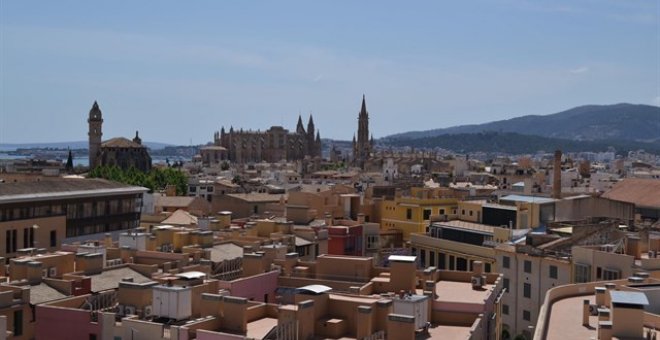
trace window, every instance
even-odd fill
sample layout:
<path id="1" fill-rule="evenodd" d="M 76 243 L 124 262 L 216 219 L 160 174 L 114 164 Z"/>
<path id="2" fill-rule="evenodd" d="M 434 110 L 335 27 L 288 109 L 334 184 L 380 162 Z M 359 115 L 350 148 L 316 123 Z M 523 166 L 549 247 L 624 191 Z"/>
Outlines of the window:
<path id="1" fill-rule="evenodd" d="M 23 332 L 23 311 L 21 310 L 15 310 L 14 313 L 13 327 L 14 329 L 14 336 L 21 336 Z"/>
<path id="2" fill-rule="evenodd" d="M 258 207 L 259 206 L 255 205 L 253 207 L 253 212 L 254 214 L 258 214 Z"/>
<path id="3" fill-rule="evenodd" d="M 445 215 L 445 209 L 439 209 L 439 215 Z"/>
<path id="4" fill-rule="evenodd" d="M 446 262 L 446 256 L 444 253 L 440 252 L 438 254 L 438 269 L 444 270 L 446 267 L 445 260 Z"/>
<path id="5" fill-rule="evenodd" d="M 489 263 L 485 263 L 485 272 L 490 273 L 491 271 L 491 264 Z"/>
<path id="6" fill-rule="evenodd" d="M 529 283 L 524 283 L 523 286 L 523 296 L 526 298 L 531 298 L 531 284 Z"/>
<path id="7" fill-rule="evenodd" d="M 574 270 L 575 274 L 575 283 L 583 283 L 590 282 L 591 280 L 590 266 L 585 264 L 581 264 L 577 263 L 575 266 Z"/>
<path id="8" fill-rule="evenodd" d="M 510 268 L 510 258 L 507 256 L 503 256 L 502 260 L 502 264 L 503 268 Z"/>
<path id="9" fill-rule="evenodd" d="M 616 280 L 620 279 L 620 273 L 618 270 L 612 269 L 604 269 L 603 272 L 603 280 Z"/>
<path id="10" fill-rule="evenodd" d="M 52 230 L 51 232 L 50 230 L 50 247 L 56 247 L 57 245 L 57 234 L 56 230 Z"/>
<path id="11" fill-rule="evenodd" d="M 463 208 L 461 211 L 461 215 L 465 215 L 465 211 Z"/>
<path id="12" fill-rule="evenodd" d="M 417 249 L 414 247 L 412 247 L 411 250 L 411 255 L 414 256 L 417 254 Z"/>
<path id="13" fill-rule="evenodd" d="M 597 267 L 596 270 L 596 279 L 599 280 L 602 278 L 602 269 L 601 267 Z"/>
<path id="14" fill-rule="evenodd" d="M 377 249 L 378 247 L 378 235 L 367 235 L 367 249 Z"/>
<path id="15" fill-rule="evenodd" d="M 469 210 L 469 216 L 473 216 L 473 211 L 471 210 Z"/>
<path id="16" fill-rule="evenodd" d="M 507 294 L 509 291 L 510 293 L 510 279 L 506 278 L 503 278 L 503 288 L 506 289 Z"/>
<path id="17" fill-rule="evenodd" d="M 528 321 L 532 320 L 531 319 L 531 312 L 527 310 L 523 310 L 523 320 Z"/>
<path id="18" fill-rule="evenodd" d="M 527 273 L 531 273 L 532 271 L 532 265 L 531 261 L 527 260 L 525 260 L 524 263 L 524 272 Z"/>
<path id="19" fill-rule="evenodd" d="M 435 266 L 435 253 L 434 251 L 430 251 L 429 254 L 429 266 Z"/>
<path id="20" fill-rule="evenodd" d="M 431 209 L 424 209 L 423 214 L 423 220 L 429 220 L 431 213 Z"/>
<path id="21" fill-rule="evenodd" d="M 412 209 L 408 208 L 406 211 L 406 217 L 408 220 L 412 219 Z"/>
<path id="22" fill-rule="evenodd" d="M 459 257 L 458 257 L 456 262 L 457 262 L 456 266 L 456 270 L 461 271 L 467 271 L 468 269 L 468 263 L 467 259 Z"/>
<path id="23" fill-rule="evenodd" d="M 426 265 L 426 251 L 424 249 L 420 249 L 420 263 L 422 267 L 425 267 Z"/>
<path id="24" fill-rule="evenodd" d="M 15 252 L 17 249 L 17 230 L 15 229 L 13 230 L 12 231 L 12 252 Z"/>
<path id="25" fill-rule="evenodd" d="M 549 277 L 553 279 L 557 279 L 558 277 L 558 270 L 557 266 L 552 265 L 550 266 L 549 267 Z"/>
<path id="26" fill-rule="evenodd" d="M 6 233 L 6 245 L 5 252 L 9 254 L 10 253 L 12 253 L 11 246 L 11 230 L 7 230 Z"/>
<path id="27" fill-rule="evenodd" d="M 449 270 L 455 270 L 455 256 L 451 255 L 449 257 Z"/>
<path id="28" fill-rule="evenodd" d="M 28 248 L 29 237 L 29 233 L 28 229 L 30 228 L 24 228 L 23 235 L 23 248 Z"/>
<path id="29" fill-rule="evenodd" d="M 509 313 L 509 306 L 507 304 L 503 304 L 502 307 L 502 312 L 504 315 L 508 315 Z"/>

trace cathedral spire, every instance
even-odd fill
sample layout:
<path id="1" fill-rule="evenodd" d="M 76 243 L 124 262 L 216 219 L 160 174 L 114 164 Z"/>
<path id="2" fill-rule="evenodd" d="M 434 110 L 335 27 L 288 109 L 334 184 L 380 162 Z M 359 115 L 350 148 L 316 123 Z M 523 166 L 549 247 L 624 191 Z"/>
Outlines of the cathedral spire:
<path id="1" fill-rule="evenodd" d="M 361 108 L 361 110 L 359 115 L 360 117 L 364 116 L 368 117 L 368 113 L 366 107 L 366 99 L 364 93 L 363 95 L 362 103 Z"/>
<path id="2" fill-rule="evenodd" d="M 302 120 L 301 116 L 299 113 L 298 124 L 297 122 L 296 132 L 298 133 L 305 134 L 305 131 Z"/>
<path id="3" fill-rule="evenodd" d="M 310 114 L 307 126 L 307 132 L 311 135 L 315 134 L 314 133 L 315 128 L 312 114 L 310 112 Z"/>

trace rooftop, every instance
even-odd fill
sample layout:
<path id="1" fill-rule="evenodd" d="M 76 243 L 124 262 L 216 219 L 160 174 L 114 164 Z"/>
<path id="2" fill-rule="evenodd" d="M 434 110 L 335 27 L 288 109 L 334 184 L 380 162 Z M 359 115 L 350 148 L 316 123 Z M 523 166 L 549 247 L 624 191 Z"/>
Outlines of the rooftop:
<path id="1" fill-rule="evenodd" d="M 14 202 L 43 200 L 60 199 L 94 196 L 145 193 L 149 189 L 141 187 L 128 185 L 102 179 L 62 179 L 52 180 L 48 179 L 34 182 L 24 182 L 4 183 L 0 184 L 0 203 L 10 203 Z"/>
<path id="2" fill-rule="evenodd" d="M 170 225 L 196 225 L 198 221 L 197 217 L 183 210 L 178 209 L 167 218 L 160 223 Z"/>
<path id="3" fill-rule="evenodd" d="M 234 259 L 243 256 L 243 248 L 232 243 L 226 243 L 224 244 L 216 245 L 210 248 L 211 254 L 211 260 L 214 262 L 219 262 Z"/>
<path id="4" fill-rule="evenodd" d="M 155 205 L 163 207 L 187 207 L 194 201 L 196 197 L 180 196 L 157 196 L 155 200 Z"/>
<path id="5" fill-rule="evenodd" d="M 554 202 L 558 200 L 552 198 L 535 196 L 515 195 L 507 195 L 502 197 L 501 196 L 500 200 L 517 202 L 532 203 L 542 204 Z"/>
<path id="6" fill-rule="evenodd" d="M 94 292 L 98 292 L 118 288 L 119 284 L 123 278 L 133 278 L 133 282 L 138 283 L 142 283 L 152 281 L 151 278 L 145 276 L 127 266 L 105 270 L 102 273 L 94 275 L 90 275 L 91 279 L 91 290 Z"/>
<path id="7" fill-rule="evenodd" d="M 459 229 L 470 230 L 485 233 L 492 234 L 494 231 L 494 227 L 482 224 L 458 220 L 451 220 L 453 221 L 441 222 L 434 222 L 433 225 L 435 226 L 439 226 L 443 228 Z"/>
<path id="8" fill-rule="evenodd" d="M 491 289 L 494 285 L 488 284 L 484 285 L 482 289 L 476 290 L 472 288 L 471 282 L 450 281 L 446 280 L 441 280 L 436 283 L 435 289 L 437 296 L 436 301 L 462 303 L 481 303 L 488 298 L 491 293 Z"/>
<path id="9" fill-rule="evenodd" d="M 225 195 L 241 200 L 248 202 L 278 202 L 283 194 L 255 193 L 243 193 L 239 194 L 229 194 Z"/>
<path id="10" fill-rule="evenodd" d="M 660 180 L 654 179 L 647 179 L 629 178 L 621 181 L 616 184 L 609 190 L 602 195 L 603 198 L 632 203 L 638 206 L 647 207 L 660 208 L 660 195 L 657 194 L 660 192 Z"/>
<path id="11" fill-rule="evenodd" d="M 46 302 L 57 300 L 68 296 L 64 294 L 49 286 L 45 283 L 41 282 L 40 284 L 36 285 L 30 286 L 30 304 L 34 305 Z"/>
<path id="12" fill-rule="evenodd" d="M 116 137 L 118 138 L 113 138 L 106 141 L 102 143 L 101 147 L 104 148 L 146 148 L 144 145 L 133 142 L 133 141 L 123 137 Z"/>

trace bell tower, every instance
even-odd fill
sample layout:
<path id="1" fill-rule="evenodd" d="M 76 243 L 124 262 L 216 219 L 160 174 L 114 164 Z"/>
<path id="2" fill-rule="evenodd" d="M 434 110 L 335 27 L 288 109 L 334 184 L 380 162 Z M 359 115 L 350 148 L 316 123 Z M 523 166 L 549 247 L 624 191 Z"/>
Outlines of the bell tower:
<path id="1" fill-rule="evenodd" d="M 89 153 L 89 165 L 90 169 L 92 169 L 99 165 L 98 162 L 98 156 L 100 149 L 102 141 L 102 124 L 103 122 L 102 113 L 96 101 L 95 101 L 92 107 L 89 112 L 88 123 L 89 128 L 88 135 L 89 147 L 88 145 Z"/>

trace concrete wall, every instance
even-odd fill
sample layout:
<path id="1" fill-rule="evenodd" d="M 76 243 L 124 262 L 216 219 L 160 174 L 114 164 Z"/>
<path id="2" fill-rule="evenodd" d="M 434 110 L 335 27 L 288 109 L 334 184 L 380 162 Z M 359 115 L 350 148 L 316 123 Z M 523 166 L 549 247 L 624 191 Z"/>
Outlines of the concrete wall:
<path id="1" fill-rule="evenodd" d="M 84 301 L 84 297 L 70 300 L 76 307 L 66 308 L 57 306 L 41 305 L 36 306 L 36 339 L 62 340 L 77 339 L 89 339 L 90 333 L 96 335 L 99 340 L 101 337 L 101 328 L 100 323 L 91 323 L 91 313 L 87 311 L 75 309 Z M 24 317 L 29 317 L 29 315 L 24 315 Z"/>
<path id="2" fill-rule="evenodd" d="M 581 220 L 590 217 L 599 217 L 616 218 L 628 221 L 634 220 L 634 205 L 630 203 L 616 201 L 604 198 L 586 197 L 577 199 L 564 199 L 555 203 L 555 221 L 572 221 Z"/>
<path id="3" fill-rule="evenodd" d="M 11 231 L 16 230 L 16 249 L 26 248 L 24 234 L 27 229 L 29 234 L 32 231 L 34 239 L 34 248 L 45 248 L 49 251 L 55 251 L 60 249 L 62 242 L 66 235 L 66 216 L 55 216 L 57 217 L 38 218 L 0 222 L 0 253 L 0 257 L 8 258 L 17 256 L 16 252 L 7 253 L 6 242 L 7 231 Z M 51 246 L 50 237 L 52 231 L 56 232 L 56 241 L 55 246 Z M 32 247 L 28 238 L 27 248 Z M 36 224 L 39 228 L 33 228 Z"/>
<path id="4" fill-rule="evenodd" d="M 371 277 L 371 272 L 373 265 L 373 259 L 369 257 L 334 256 L 333 256 L 324 255 L 317 257 L 316 277 L 322 279 L 330 279 L 363 282 L 368 281 Z"/>
<path id="5" fill-rule="evenodd" d="M 231 281 L 220 281 L 217 288 L 230 290 L 230 296 L 242 297 L 250 300 L 264 302 L 275 302 L 275 292 L 278 282 L 279 271 L 272 271 L 261 274 L 259 274 Z M 265 300 L 267 294 L 268 301 Z"/>

